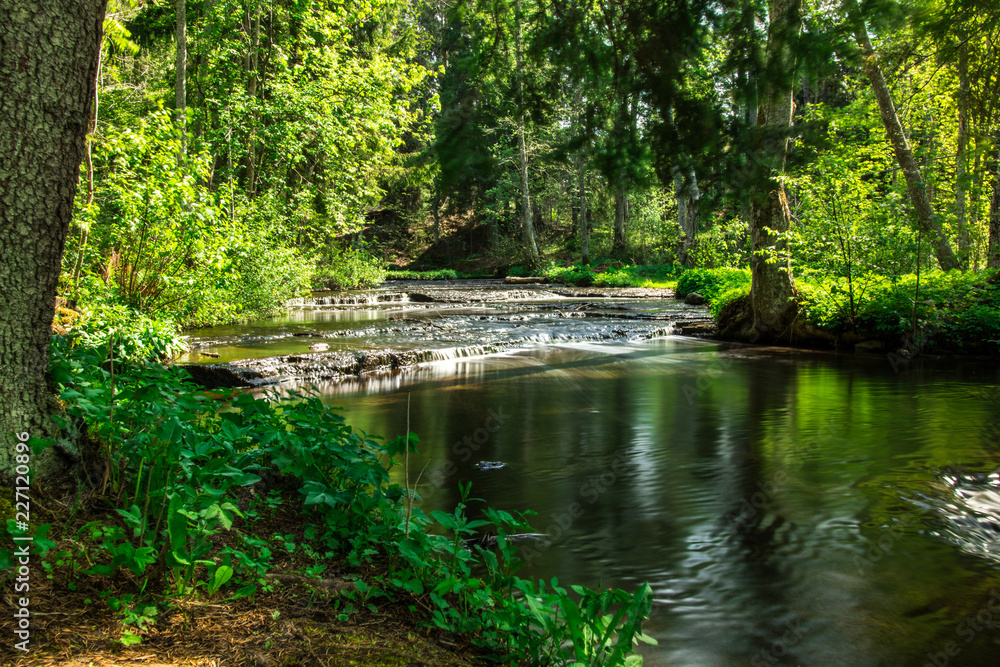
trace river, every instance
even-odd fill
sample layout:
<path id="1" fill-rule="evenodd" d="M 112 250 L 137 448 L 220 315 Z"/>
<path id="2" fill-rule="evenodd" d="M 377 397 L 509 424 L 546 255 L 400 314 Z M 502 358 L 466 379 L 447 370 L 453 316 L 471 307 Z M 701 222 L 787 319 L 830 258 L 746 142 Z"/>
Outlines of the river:
<path id="1" fill-rule="evenodd" d="M 459 481 L 472 481 L 473 495 L 500 509 L 536 512 L 531 524 L 548 537 L 523 543 L 528 565 L 520 574 L 598 587 L 651 584 L 656 600 L 645 628 L 660 644 L 640 649 L 648 665 L 996 665 L 1000 617 L 1000 380 L 1000 365 L 981 361 L 904 359 L 894 356 L 747 348 L 670 334 L 670 322 L 697 316 L 671 300 L 539 294 L 518 301 L 322 304 L 304 307 L 272 320 L 234 329 L 196 332 L 204 350 L 226 358 L 304 353 L 314 340 L 335 341 L 339 348 L 420 347 L 447 351 L 426 363 L 400 371 L 318 382 L 326 403 L 344 408 L 353 427 L 392 438 L 406 431 L 408 399 L 410 428 L 421 436 L 420 454 L 411 458 L 411 477 L 423 469 L 420 491 L 425 510 L 454 508 Z M 457 351 L 499 339 L 513 342 L 497 353 L 467 356 Z M 480 469 L 480 461 L 503 462 L 500 468 Z"/>

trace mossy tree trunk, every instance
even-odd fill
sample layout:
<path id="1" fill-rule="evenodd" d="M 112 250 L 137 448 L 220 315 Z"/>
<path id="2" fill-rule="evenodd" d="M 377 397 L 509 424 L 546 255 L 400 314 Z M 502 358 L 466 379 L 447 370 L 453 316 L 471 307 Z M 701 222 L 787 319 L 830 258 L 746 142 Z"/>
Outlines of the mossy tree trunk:
<path id="1" fill-rule="evenodd" d="M 793 78 L 797 66 L 796 43 L 801 27 L 801 0 L 768 0 L 769 23 L 766 61 L 767 79 L 762 91 L 762 104 L 760 113 L 763 117 L 762 140 L 758 149 L 761 167 L 769 170 L 768 178 L 759 179 L 762 186 L 753 198 L 750 231 L 753 255 L 751 264 L 752 276 L 751 302 L 753 321 L 751 334 L 754 338 L 777 339 L 787 329 L 795 309 L 793 280 L 785 235 L 789 226 L 789 212 L 785 190 L 781 178 L 789 149 L 793 110 Z"/>
<path id="2" fill-rule="evenodd" d="M 103 19 L 107 0 L 63 0 L 59 2 L 32 3 L 0 0 L 0 145 L 0 361 L 0 477 L 10 479 L 13 473 L 13 434 L 27 432 L 34 437 L 53 437 L 57 433 L 52 417 L 58 406 L 48 379 L 49 346 L 55 298 L 65 240 L 68 233 L 93 101 Z M 52 448 L 32 463 L 43 474 L 55 471 L 64 462 Z"/>

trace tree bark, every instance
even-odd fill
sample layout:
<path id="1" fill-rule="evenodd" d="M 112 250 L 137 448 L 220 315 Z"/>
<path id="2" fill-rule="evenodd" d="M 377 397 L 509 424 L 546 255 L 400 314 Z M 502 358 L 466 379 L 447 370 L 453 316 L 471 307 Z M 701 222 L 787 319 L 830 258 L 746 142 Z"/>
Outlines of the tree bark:
<path id="1" fill-rule="evenodd" d="M 590 262 L 589 249 L 589 219 L 588 200 L 586 184 L 586 169 L 584 157 L 581 154 L 578 159 L 577 174 L 578 180 L 579 202 L 579 226 L 581 245 L 581 263 L 588 266 Z"/>
<path id="2" fill-rule="evenodd" d="M 756 193 L 751 210 L 752 284 L 750 297 L 753 317 L 752 333 L 755 337 L 776 338 L 782 335 L 794 310 L 794 285 L 785 237 L 790 217 L 784 185 L 774 172 L 783 173 L 790 145 L 790 131 L 793 113 L 793 76 L 797 63 L 795 43 L 801 28 L 801 0 L 768 0 L 769 25 L 766 60 L 769 77 L 763 88 L 761 113 L 765 127 L 760 148 L 763 165 L 772 171 L 763 181 L 763 191 Z"/>
<path id="3" fill-rule="evenodd" d="M 521 39 L 521 19 L 520 2 L 516 2 L 515 7 L 515 25 L 514 32 L 516 59 L 516 76 L 519 112 L 518 110 L 517 136 L 519 163 L 519 175 L 521 202 L 522 239 L 528 256 L 528 260 L 532 268 L 540 267 L 540 259 L 534 232 L 530 200 L 528 170 L 528 160 L 525 135 L 526 129 L 523 94 L 523 57 Z"/>
<path id="4" fill-rule="evenodd" d="M 91 114 L 106 0 L 66 0 L 56 3 L 26 3 L 15 0 L 0 0 L 0 143 L 0 252 L 0 476 L 8 481 L 13 477 L 14 433 L 27 433 L 34 437 L 56 438 L 57 429 L 51 417 L 59 409 L 48 379 L 49 347 L 56 291 L 65 241 L 68 233 Z M 31 465 L 40 476 L 57 473 L 67 462 L 61 454 L 78 461 L 80 456 L 73 443 L 62 441 L 35 458 Z"/>
<path id="5" fill-rule="evenodd" d="M 844 0 L 845 10 L 854 31 L 856 40 L 864 56 L 864 70 L 872 85 L 872 89 L 880 110 L 880 114 L 900 167 L 904 174 L 911 203 L 920 230 L 928 235 L 933 245 L 940 267 L 946 271 L 959 268 L 959 263 L 943 230 L 940 220 L 935 214 L 931 204 L 928 189 L 904 131 L 867 30 L 866 25 L 856 0 Z"/>

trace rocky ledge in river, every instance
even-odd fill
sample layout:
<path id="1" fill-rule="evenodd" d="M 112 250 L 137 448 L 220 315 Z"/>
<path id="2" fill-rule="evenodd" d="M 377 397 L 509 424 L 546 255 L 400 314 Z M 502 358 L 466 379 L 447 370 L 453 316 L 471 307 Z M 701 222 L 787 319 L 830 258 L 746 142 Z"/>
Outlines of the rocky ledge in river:
<path id="1" fill-rule="evenodd" d="M 208 388 L 233 387 L 258 387 L 277 384 L 288 381 L 323 380 L 408 367 L 433 359 L 435 353 L 431 350 L 417 351 L 387 350 L 299 354 L 242 360 L 230 363 L 206 364 L 184 364 L 179 366 L 191 374 L 194 381 Z"/>
<path id="2" fill-rule="evenodd" d="M 287 382 L 305 382 L 337 379 L 373 373 L 405 369 L 427 362 L 487 355 L 506 351 L 532 343 L 531 336 L 511 340 L 438 349 L 411 350 L 405 351 L 389 349 L 361 351 L 306 353 L 240 360 L 228 363 L 204 364 L 177 364 L 190 373 L 194 381 L 208 388 L 259 387 Z M 668 335 L 677 331 L 673 326 L 638 332 L 623 327 L 594 332 L 572 339 L 583 341 L 600 341 L 625 339 L 642 340 Z"/>

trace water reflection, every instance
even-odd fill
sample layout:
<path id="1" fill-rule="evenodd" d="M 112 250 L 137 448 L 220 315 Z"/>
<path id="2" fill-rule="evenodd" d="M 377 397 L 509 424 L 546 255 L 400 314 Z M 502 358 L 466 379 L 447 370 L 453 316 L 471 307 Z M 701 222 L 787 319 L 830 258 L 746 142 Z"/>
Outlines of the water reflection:
<path id="1" fill-rule="evenodd" d="M 942 470 L 993 471 L 999 465 L 997 431 L 998 366 L 916 362 L 896 373 L 886 361 L 838 355 L 802 356 L 791 362 L 778 357 L 745 357 L 717 345 L 669 337 L 644 343 L 555 345 L 498 356 L 428 365 L 412 373 L 324 386 L 330 403 L 347 407 L 351 424 L 392 438 L 406 430 L 406 393 L 411 392 L 411 428 L 421 435 L 422 453 L 411 464 L 416 471 L 427 465 L 420 491 L 428 508 L 450 510 L 457 501 L 456 482 L 473 481 L 473 494 L 502 509 L 538 511 L 532 523 L 548 540 L 524 544 L 532 575 L 582 583 L 630 586 L 649 580 L 657 599 L 649 630 L 661 643 L 643 651 L 650 665 L 904 665 L 929 663 L 952 640 L 961 651 L 947 658 L 951 666 L 992 664 L 999 633 L 980 631 L 967 644 L 958 623 L 988 605 L 993 587 L 1000 587 L 995 564 L 945 537 L 943 526 L 962 531 L 954 486 L 943 482 Z M 975 488 L 957 495 L 978 512 L 994 516 L 996 489 Z M 500 470 L 477 470 L 479 460 L 506 462 Z"/>

